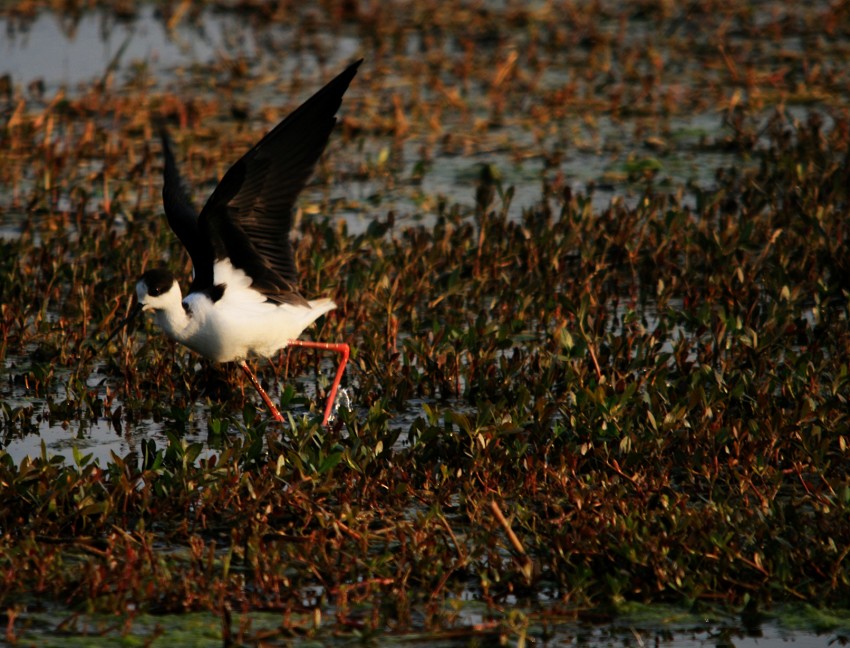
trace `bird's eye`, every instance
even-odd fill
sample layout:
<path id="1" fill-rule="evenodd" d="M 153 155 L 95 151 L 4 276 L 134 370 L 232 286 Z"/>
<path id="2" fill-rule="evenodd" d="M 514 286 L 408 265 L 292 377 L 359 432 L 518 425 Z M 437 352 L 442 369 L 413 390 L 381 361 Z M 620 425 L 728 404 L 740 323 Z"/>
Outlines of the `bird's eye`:
<path id="1" fill-rule="evenodd" d="M 190 308 L 189 304 L 185 301 L 182 301 L 181 303 L 184 310 L 186 314 L 191 314 L 190 312 Z"/>

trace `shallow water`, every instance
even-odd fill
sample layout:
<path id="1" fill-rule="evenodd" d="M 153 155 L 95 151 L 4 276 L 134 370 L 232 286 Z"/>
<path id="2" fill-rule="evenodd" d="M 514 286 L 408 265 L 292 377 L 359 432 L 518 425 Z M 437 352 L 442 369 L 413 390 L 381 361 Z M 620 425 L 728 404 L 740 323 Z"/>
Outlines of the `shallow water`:
<path id="1" fill-rule="evenodd" d="M 14 379 L 17 374 L 16 368 L 27 362 L 26 357 L 6 357 L 4 373 L 11 378 L 0 386 L 0 396 L 11 408 L 31 407 L 35 410 L 30 420 L 37 421 L 37 430 L 6 437 L 3 449 L 19 464 L 25 457 L 40 458 L 43 452 L 49 457 L 61 456 L 68 463 L 75 463 L 75 452 L 104 468 L 112 459 L 113 454 L 120 457 L 139 453 L 143 440 L 154 440 L 158 447 L 164 447 L 170 442 L 166 432 L 172 432 L 187 443 L 202 443 L 206 447 L 198 456 L 199 461 L 218 453 L 217 443 L 211 442 L 207 419 L 209 407 L 207 402 L 197 402 L 187 420 L 167 417 L 163 421 L 143 420 L 133 423 L 122 421 L 117 429 L 106 412 L 98 418 L 82 411 L 70 422 L 57 415 L 51 415 L 48 402 L 62 403 L 68 395 L 58 390 L 48 398 L 32 398 L 27 396 L 27 390 Z M 289 380 L 305 398 L 315 398 L 315 376 L 302 375 Z M 105 395 L 107 380 L 95 367 L 95 372 L 87 379 L 87 387 Z M 337 407 L 344 405 L 352 408 L 356 406 L 354 389 L 343 388 L 337 400 Z M 110 412 L 117 412 L 122 406 L 121 397 L 113 391 Z M 296 407 L 290 411 L 297 417 L 305 413 L 304 407 Z"/>
<path id="2" fill-rule="evenodd" d="M 113 60 L 118 56 L 117 67 L 120 73 L 128 73 L 134 66 L 149 65 L 166 78 L 175 67 L 211 62 L 217 50 L 224 45 L 224 33 L 233 17 L 222 16 L 202 22 L 197 28 L 180 25 L 171 33 L 151 6 L 142 6 L 134 19 L 118 20 L 111 11 L 84 12 L 76 19 L 47 12 L 40 13 L 29 23 L 7 18 L 0 20 L 0 26 L 5 36 L 0 42 L 0 74 L 10 74 L 13 82 L 27 87 L 36 82 L 43 83 L 45 93 L 49 95 L 63 86 L 72 91 L 76 85 L 105 76 Z"/>
<path id="3" fill-rule="evenodd" d="M 543 626 L 535 625 L 516 633 L 502 633 L 495 627 L 488 628 L 488 614 L 461 608 L 458 627 L 472 630 L 430 634 L 377 635 L 370 637 L 370 644 L 380 646 L 406 646 L 416 643 L 446 647 L 477 645 L 537 645 L 573 647 L 641 648 L 645 646 L 668 646 L 672 648 L 763 648 L 771 646 L 785 646 L 797 648 L 828 648 L 846 644 L 850 638 L 846 628 L 818 631 L 787 627 L 777 620 L 747 627 L 738 623 L 708 619 L 688 622 L 676 621 L 675 617 L 689 615 L 674 612 L 669 620 L 649 623 L 625 619 L 601 625 L 553 618 Z M 154 646 L 166 644 L 154 638 L 162 633 L 169 646 L 196 646 L 221 639 L 222 619 L 209 614 L 189 613 L 161 616 L 139 615 L 123 631 L 136 640 L 151 639 Z M 55 634 L 53 628 L 68 618 L 49 613 L 35 613 L 18 618 L 19 640 L 25 643 L 29 641 L 62 640 L 64 645 L 86 645 L 87 638 L 97 637 L 101 646 L 126 645 L 126 640 L 111 618 L 78 616 L 65 628 L 79 635 Z M 263 645 L 289 645 L 284 634 L 275 640 L 274 630 L 279 628 L 281 616 L 270 611 L 240 615 L 234 614 L 233 621 L 253 632 L 266 631 L 269 635 Z M 321 645 L 350 645 L 352 638 L 322 636 Z M 319 596 L 304 600 L 308 610 Z M 304 627 L 310 627 L 309 613 L 305 613 Z M 517 607 L 517 612 L 524 614 L 525 610 Z"/>
<path id="4" fill-rule="evenodd" d="M 734 153 L 706 149 L 702 144 L 723 133 L 723 114 L 713 110 L 648 123 L 642 118 L 616 120 L 601 114 L 581 123 L 565 122 L 561 128 L 540 141 L 522 125 L 527 116 L 506 117 L 504 127 L 473 135 L 473 150 L 460 155 L 435 149 L 429 155 L 424 175 L 416 182 L 386 185 L 356 179 L 334 189 L 332 199 L 344 201 L 351 206 L 343 212 L 352 235 L 364 231 L 375 215 L 393 210 L 399 223 L 429 223 L 428 210 L 421 210 L 422 201 L 442 197 L 472 208 L 481 166 L 488 163 L 500 171 L 502 186 L 515 189 L 508 213 L 517 218 L 539 200 L 541 180 L 558 178 L 584 193 L 590 186 L 594 210 L 606 209 L 613 199 L 635 204 L 645 190 L 645 182 L 628 172 L 629 165 L 645 160 L 659 166 L 654 181 L 659 186 L 681 186 L 691 182 L 704 186 L 711 183 L 715 169 L 733 162 Z M 45 102 L 61 90 L 70 93 L 94 80 L 108 80 L 118 88 L 141 74 L 152 88 L 204 95 L 216 90 L 199 84 L 195 70 L 208 66 L 222 66 L 243 56 L 255 62 L 257 76 L 264 81 L 253 85 L 250 95 L 236 98 L 253 106 L 284 101 L 274 81 L 297 73 L 302 76 L 317 75 L 317 59 L 308 52 L 292 56 L 279 55 L 294 39 L 292 27 L 267 24 L 259 34 L 251 21 L 234 12 L 204 13 L 167 29 L 167 20 L 152 6 L 142 6 L 133 17 L 119 20 L 109 11 L 86 11 L 73 20 L 48 12 L 39 13 L 30 23 L 0 17 L 0 30 L 7 35 L 0 43 L 0 75 L 8 75 L 14 87 L 25 88 L 30 101 Z M 341 64 L 360 54 L 360 38 L 344 32 L 335 35 L 334 60 Z M 419 142 L 405 143 L 398 178 L 412 178 L 421 165 Z M 378 161 L 387 155 L 387 140 L 367 142 L 361 152 L 366 160 Z M 6 212 L 0 226 L 0 236 L 14 236 L 21 213 Z M 562 151 L 558 164 L 547 168 L 540 151 Z M 465 133 L 466 125 L 452 122 L 451 116 L 441 124 L 445 132 Z M 568 68 L 547 72 L 553 83 L 571 73 Z M 653 138 L 663 141 L 664 151 L 659 153 L 646 144 Z M 305 201 L 320 197 L 306 189 Z M 684 205 L 692 203 L 686 191 Z"/>

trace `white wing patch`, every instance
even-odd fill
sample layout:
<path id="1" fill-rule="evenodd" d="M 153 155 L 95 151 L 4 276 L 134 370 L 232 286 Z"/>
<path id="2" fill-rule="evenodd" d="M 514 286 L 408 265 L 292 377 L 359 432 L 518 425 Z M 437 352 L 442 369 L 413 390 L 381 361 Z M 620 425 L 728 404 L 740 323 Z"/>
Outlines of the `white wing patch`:
<path id="1" fill-rule="evenodd" d="M 265 302 L 265 297 L 259 292 L 255 290 L 249 290 L 254 280 L 242 270 L 234 267 L 228 259 L 223 259 L 215 262 L 213 269 L 213 280 L 215 285 L 225 285 L 224 293 L 220 301 L 231 306 L 237 304 L 248 306 Z"/>

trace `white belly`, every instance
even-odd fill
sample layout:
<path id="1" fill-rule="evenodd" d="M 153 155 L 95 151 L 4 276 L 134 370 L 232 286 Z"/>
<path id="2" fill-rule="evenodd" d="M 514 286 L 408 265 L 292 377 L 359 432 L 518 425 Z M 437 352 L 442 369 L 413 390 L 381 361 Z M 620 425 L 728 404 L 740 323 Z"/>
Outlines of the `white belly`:
<path id="1" fill-rule="evenodd" d="M 226 298 L 226 293 L 224 298 L 214 304 L 201 295 L 189 302 L 190 320 L 194 320 L 186 330 L 186 338 L 177 340 L 205 357 L 218 362 L 226 362 L 245 358 L 252 354 L 269 357 L 295 339 L 320 316 L 336 307 L 330 299 L 313 300 L 309 306 L 286 304 L 279 305 L 267 302 L 255 303 L 234 303 Z M 196 296 L 187 296 L 187 301 Z"/>

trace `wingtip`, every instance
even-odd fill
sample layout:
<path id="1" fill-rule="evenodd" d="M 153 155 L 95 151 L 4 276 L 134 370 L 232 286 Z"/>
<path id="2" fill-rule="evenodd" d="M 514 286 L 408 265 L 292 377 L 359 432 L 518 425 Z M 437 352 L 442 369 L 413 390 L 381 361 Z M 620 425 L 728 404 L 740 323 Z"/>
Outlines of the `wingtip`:
<path id="1" fill-rule="evenodd" d="M 332 85 L 338 81 L 344 81 L 346 89 L 348 85 L 356 74 L 360 66 L 363 63 L 364 59 L 362 57 L 350 63 L 330 82 L 326 85 Z"/>
<path id="2" fill-rule="evenodd" d="M 361 64 L 363 63 L 364 59 L 360 58 L 351 63 L 331 81 L 326 85 L 330 86 L 334 86 L 341 82 L 343 84 L 342 93 L 344 93 L 355 76 Z"/>

